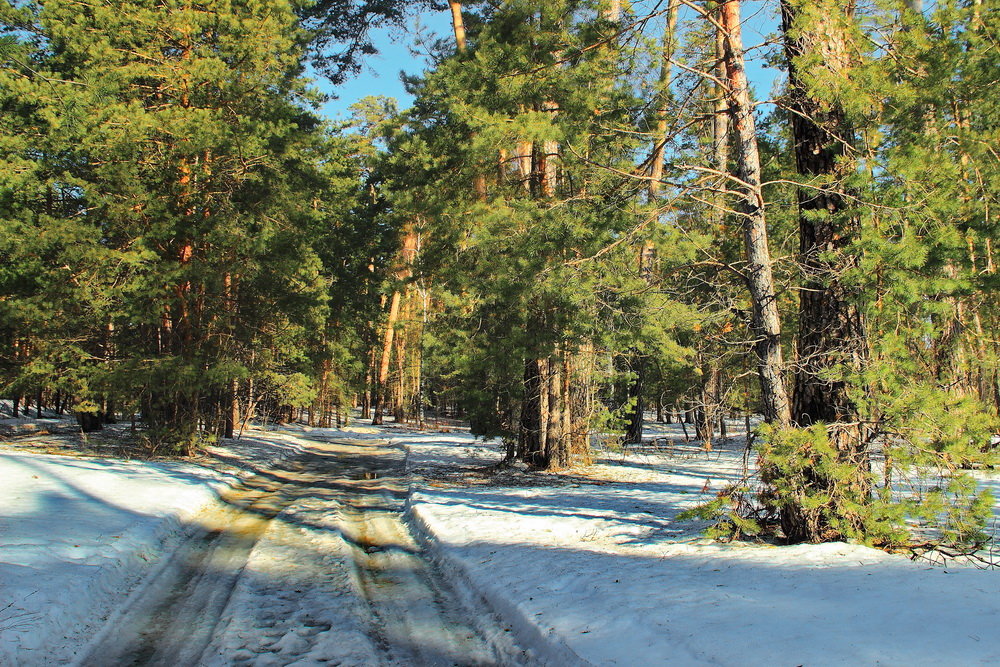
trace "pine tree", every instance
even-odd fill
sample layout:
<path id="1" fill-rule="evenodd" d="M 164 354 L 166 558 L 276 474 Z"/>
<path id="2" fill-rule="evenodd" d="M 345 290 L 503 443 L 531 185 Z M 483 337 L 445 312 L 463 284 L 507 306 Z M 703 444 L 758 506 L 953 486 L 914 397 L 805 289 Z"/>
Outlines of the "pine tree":
<path id="1" fill-rule="evenodd" d="M 45 325 L 45 345 L 35 344 L 38 371 L 49 377 L 53 368 L 65 368 L 55 384 L 76 396 L 78 413 L 93 413 L 116 393 L 120 409 L 141 410 L 152 439 L 188 451 L 202 429 L 232 430 L 234 396 L 240 380 L 256 373 L 256 391 L 271 390 L 270 401 L 303 400 L 311 396 L 307 331 L 322 328 L 328 291 L 321 259 L 312 246 L 325 235 L 330 219 L 351 205 L 358 182 L 354 174 L 350 195 L 315 205 L 299 193 L 312 190 L 320 201 L 338 188 L 321 166 L 335 147 L 309 109 L 312 99 L 299 75 L 304 38 L 290 4 L 251 5 L 128 2 L 113 7 L 54 1 L 20 15 L 21 22 L 47 41 L 34 66 L 4 69 L 17 82 L 15 103 L 37 109 L 35 146 L 18 156 L 43 174 L 49 195 L 33 199 L 26 183 L 13 196 L 28 199 L 29 219 L 49 245 L 43 283 L 33 286 L 31 298 L 50 301 L 49 313 L 64 314 L 73 332 Z"/>
<path id="2" fill-rule="evenodd" d="M 538 467 L 563 466 L 588 448 L 588 434 L 601 407 L 596 401 L 598 384 L 614 384 L 615 377 L 602 378 L 596 367 L 635 343 L 637 332 L 624 322 L 629 318 L 642 319 L 640 294 L 649 289 L 636 262 L 632 240 L 647 234 L 648 216 L 640 213 L 644 180 L 631 178 L 636 105 L 621 74 L 630 67 L 621 51 L 608 40 L 617 29 L 610 7 L 545 6 L 514 2 L 469 21 L 477 30 L 467 31 L 468 51 L 443 60 L 419 85 L 416 107 L 391 149 L 400 165 L 394 171 L 411 175 L 398 204 L 426 216 L 433 228 L 427 250 L 428 268 L 450 254 L 453 258 L 438 266 L 435 280 L 464 311 L 461 326 L 472 338 L 454 345 L 476 432 L 509 438 L 512 454 Z M 573 55 L 593 43 L 609 44 L 604 50 L 589 49 Z M 566 19 L 578 8 L 580 18 Z"/>
<path id="3" fill-rule="evenodd" d="M 954 394 L 935 362 L 934 350 L 949 336 L 948 316 L 956 304 L 946 286 L 956 286 L 958 249 L 965 244 L 954 235 L 956 219 L 942 210 L 913 225 L 925 203 L 915 204 L 907 193 L 937 191 L 932 163 L 949 172 L 955 166 L 923 155 L 915 162 L 913 150 L 922 140 L 899 130 L 905 125 L 928 137 L 934 134 L 927 108 L 941 91 L 954 89 L 958 69 L 948 69 L 949 82 L 935 91 L 922 64 L 895 52 L 884 58 L 860 45 L 874 42 L 861 36 L 862 23 L 844 6 L 785 4 L 786 43 L 792 66 L 790 85 L 793 149 L 797 160 L 802 263 L 805 282 L 799 315 L 796 420 L 803 428 L 765 430 L 761 454 L 771 487 L 764 499 L 779 511 L 785 537 L 792 540 L 855 539 L 891 547 L 914 539 L 913 524 L 922 528 L 915 534 L 974 547 L 981 542 L 987 494 L 980 493 L 962 469 L 982 464 L 994 420 L 969 398 Z M 902 20 L 889 48 L 920 43 L 926 36 L 921 18 L 893 9 L 876 17 L 886 26 Z M 907 488 L 906 479 L 938 477 L 934 492 L 924 495 Z M 869 463 L 868 447 L 877 442 L 883 459 L 877 469 Z M 919 91 L 899 84 L 911 78 L 920 80 Z M 961 32 L 952 30 L 944 43 L 952 43 Z"/>

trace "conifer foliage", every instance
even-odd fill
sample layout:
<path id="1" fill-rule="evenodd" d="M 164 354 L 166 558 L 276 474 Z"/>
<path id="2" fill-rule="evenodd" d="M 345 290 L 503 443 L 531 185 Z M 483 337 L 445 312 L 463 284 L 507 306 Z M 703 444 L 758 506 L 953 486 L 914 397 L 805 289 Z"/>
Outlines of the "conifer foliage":
<path id="1" fill-rule="evenodd" d="M 511 2 L 467 12 L 468 40 L 413 85 L 418 100 L 393 137 L 389 158 L 394 172 L 407 175 L 395 200 L 402 213 L 428 222 L 428 252 L 443 258 L 436 270 L 449 299 L 466 310 L 460 323 L 464 338 L 454 358 L 464 391 L 460 400 L 478 434 L 503 436 L 509 442 L 509 456 L 539 467 L 562 467 L 587 455 L 590 434 L 601 419 L 622 418 L 626 401 L 609 395 L 619 371 L 606 372 L 630 348 L 652 344 L 676 315 L 662 302 L 652 318 L 662 325 L 643 330 L 646 304 L 665 300 L 643 278 L 642 259 L 656 214 L 642 204 L 643 180 L 633 177 L 638 101 L 628 82 L 627 73 L 643 66 L 616 47 L 587 49 L 596 42 L 614 43 L 622 19 L 608 4 Z M 679 247 L 660 254 L 664 265 L 683 251 Z"/>
<path id="2" fill-rule="evenodd" d="M 335 219 L 348 211 L 358 188 L 357 167 L 335 157 L 352 147 L 338 144 L 310 110 L 310 94 L 301 76 L 302 46 L 306 41 L 291 3 L 279 1 L 56 2 L 3 6 L 6 23 L 19 42 L 3 64 L 5 141 L 14 142 L 5 154 L 3 253 L 9 258 L 3 275 L 6 393 L 62 392 L 85 424 L 94 425 L 120 411 L 141 416 L 151 440 L 187 452 L 204 432 L 232 433 L 239 419 L 238 394 L 249 404 L 267 397 L 277 404 L 307 404 L 314 393 L 309 350 L 325 327 L 331 279 L 323 265 L 335 264 L 343 248 L 330 243 Z"/>
<path id="3" fill-rule="evenodd" d="M 247 418 L 340 422 L 354 406 L 377 424 L 390 417 L 423 426 L 426 414 L 467 419 L 475 434 L 504 438 L 508 462 L 549 470 L 586 460 L 592 447 L 642 443 L 645 409 L 689 422 L 706 450 L 734 417 L 766 422 L 751 436 L 761 477 L 725 491 L 700 511 L 738 534 L 767 533 L 792 542 L 852 539 L 893 548 L 920 540 L 980 546 L 989 503 L 968 472 L 994 463 L 1000 399 L 997 154 L 1000 14 L 996 0 L 921 3 L 778 0 L 765 4 L 776 34 L 766 58 L 785 72 L 767 109 L 754 96 L 749 63 L 762 52 L 746 43 L 739 0 L 635 2 L 604 0 L 398 2 L 341 0 L 1 0 L 0 48 L 0 392 L 19 412 L 28 402 L 74 412 L 87 430 L 115 418 L 134 417 L 149 443 L 188 453 L 205 437 L 234 435 Z M 371 47 L 369 30 L 401 18 L 408 6 L 432 9 L 451 19 L 452 33 L 421 45 L 431 53 L 427 70 L 404 79 L 416 101 L 406 110 L 381 97 L 361 101 L 351 122 L 336 128 L 316 117 L 304 62 L 341 84 Z"/>

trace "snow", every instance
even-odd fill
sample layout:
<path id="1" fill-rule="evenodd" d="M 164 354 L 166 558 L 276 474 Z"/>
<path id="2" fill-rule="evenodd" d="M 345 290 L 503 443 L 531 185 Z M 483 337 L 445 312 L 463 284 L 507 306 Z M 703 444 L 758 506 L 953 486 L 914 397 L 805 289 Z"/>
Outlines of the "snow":
<path id="1" fill-rule="evenodd" d="M 498 472 L 491 467 L 502 455 L 500 444 L 475 440 L 466 432 L 419 432 L 387 426 L 335 430 L 290 427 L 280 432 L 249 431 L 243 440 L 213 448 L 210 457 L 198 462 L 143 461 L 44 454 L 18 447 L 0 448 L 0 486 L 5 490 L 0 535 L 0 664 L 56 664 L 69 662 L 150 583 L 228 487 L 316 444 L 310 437 L 390 438 L 406 450 L 410 484 L 405 517 L 460 596 L 485 601 L 536 664 L 908 665 L 1000 663 L 1000 588 L 996 572 L 957 565 L 938 567 L 856 545 L 841 543 L 779 547 L 746 543 L 716 544 L 702 536 L 703 522 L 677 520 L 677 514 L 708 499 L 743 471 L 742 445 L 738 437 L 708 453 L 686 444 L 676 428 L 651 425 L 655 433 L 674 439 L 669 451 L 602 451 L 594 464 L 558 473 Z M 343 533 L 343 512 L 322 497 L 304 497 L 287 506 L 254 546 L 202 660 L 206 664 L 377 664 L 380 660 Z M 999 488 L 999 476 L 981 471 L 981 484 Z"/>
<path id="2" fill-rule="evenodd" d="M 377 665 L 377 655 L 361 621 L 363 614 L 351 577 L 347 549 L 338 532 L 337 517 L 319 502 L 308 500 L 278 517 L 252 551 L 219 625 L 225 629 L 215 637 L 205 654 L 205 665 L 253 664 L 258 665 L 323 664 Z"/>
<path id="3" fill-rule="evenodd" d="M 302 444 L 291 437 L 255 433 L 249 438 L 212 449 L 213 457 L 197 463 L 170 461 L 146 461 L 45 454 L 21 448 L 0 449 L 0 488 L 4 488 L 4 506 L 0 516 L 0 585 L 6 605 L 0 608 L 0 664 L 47 664 L 70 661 L 123 603 L 126 595 L 168 565 L 172 553 L 199 526 L 196 517 L 219 505 L 219 493 L 239 478 L 302 450 Z M 30 427 L 34 420 L 5 420 L 4 426 Z M 49 418 L 43 427 L 66 426 L 66 422 Z M 46 448 L 53 440 L 43 436 L 36 441 Z"/>
<path id="4" fill-rule="evenodd" d="M 215 489 L 224 482 L 222 474 L 190 464 L 104 460 L 26 453 L 0 452 L 0 485 L 4 490 L 4 509 L 0 517 L 0 587 L 8 604 L 0 613 L 0 664 L 32 662 L 32 655 L 44 656 L 42 660 L 68 660 L 74 646 L 79 646 L 119 602 L 119 595 L 150 573 L 183 536 L 183 525 L 215 498 Z"/>
<path id="5" fill-rule="evenodd" d="M 996 572 L 968 567 L 934 567 L 865 547 L 842 543 L 781 547 L 744 544 L 717 544 L 700 537 L 700 524 L 674 520 L 680 512 L 708 499 L 742 468 L 741 448 L 735 441 L 721 451 L 697 454 L 679 447 L 680 455 L 606 453 L 596 465 L 513 485 L 502 480 L 462 486 L 438 474 L 448 466 L 484 466 L 500 457 L 498 448 L 458 434 L 405 436 L 411 468 L 429 481 L 413 489 L 409 506 L 411 521 L 425 537 L 446 572 L 478 590 L 522 636 L 547 642 L 553 662 L 601 664 L 841 665 L 846 664 L 992 664 L 1000 660 L 1000 641 L 994 631 L 1000 621 L 1000 585 Z"/>

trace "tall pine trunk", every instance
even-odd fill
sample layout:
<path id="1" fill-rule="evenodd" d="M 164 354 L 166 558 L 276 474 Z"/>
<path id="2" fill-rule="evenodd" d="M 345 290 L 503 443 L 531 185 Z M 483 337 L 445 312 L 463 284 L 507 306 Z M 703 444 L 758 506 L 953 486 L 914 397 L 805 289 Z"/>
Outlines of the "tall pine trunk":
<path id="1" fill-rule="evenodd" d="M 372 404 L 372 425 L 379 425 L 383 423 L 383 413 L 387 395 L 389 374 L 396 328 L 402 299 L 402 291 L 403 287 L 399 286 L 393 292 L 390 302 L 386 325 L 383 335 L 382 349 L 375 379 Z M 412 264 L 415 258 L 417 243 L 417 234 L 412 225 L 405 232 L 399 267 L 396 272 L 395 279 L 401 283 L 409 278 L 412 272 Z"/>
<path id="2" fill-rule="evenodd" d="M 374 386 L 372 406 L 372 425 L 383 425 L 384 404 L 386 397 L 391 358 L 401 299 L 401 292 L 397 289 L 392 295 L 383 337 L 382 349 Z"/>
<path id="3" fill-rule="evenodd" d="M 660 189 L 663 175 L 666 144 L 668 140 L 670 91 L 669 90 L 675 46 L 675 36 L 680 0 L 668 0 L 667 11 L 667 22 L 663 38 L 658 97 L 655 131 L 653 136 L 654 146 L 650 166 L 650 180 L 648 186 L 648 194 L 651 201 L 657 197 Z"/>
<path id="4" fill-rule="evenodd" d="M 791 411 L 783 376 L 780 321 L 769 247 L 761 183 L 761 170 L 754 116 L 745 69 L 740 22 L 740 4 L 738 0 L 724 0 L 719 4 L 718 23 L 723 35 L 723 60 L 726 71 L 726 97 L 732 122 L 733 150 L 737 178 L 743 195 L 741 211 L 746 261 L 745 276 L 752 302 L 752 329 L 761 393 L 762 412 L 766 421 L 779 426 L 788 425 L 791 419 Z"/>
<path id="5" fill-rule="evenodd" d="M 521 401 L 520 420 L 518 432 L 518 457 L 532 467 L 542 467 L 546 465 L 544 446 L 544 428 L 542 399 L 544 386 L 542 366 L 543 362 L 538 359 L 526 359 L 524 363 L 523 386 L 524 395 Z"/>
<path id="6" fill-rule="evenodd" d="M 467 43 L 466 34 L 462 12 L 462 4 L 456 0 L 449 0 L 448 2 L 452 20 L 453 30 L 456 42 L 456 47 L 458 52 L 465 52 L 467 49 Z"/>
<path id="7" fill-rule="evenodd" d="M 696 426 L 697 436 L 702 442 L 705 449 L 711 449 L 716 415 L 719 413 L 720 391 L 722 380 L 722 353 L 717 336 L 705 335 L 697 344 L 701 370 L 700 402 L 701 407 Z M 725 34 L 720 30 L 715 30 L 716 80 L 713 85 L 714 98 L 713 102 L 711 164 L 718 174 L 727 174 L 729 167 L 729 109 L 722 82 L 726 81 L 725 52 Z M 718 184 L 716 192 L 712 198 L 712 207 L 709 215 L 713 232 L 724 234 L 726 213 L 725 209 L 727 184 L 724 179 Z"/>
<path id="8" fill-rule="evenodd" d="M 799 324 L 791 419 L 801 428 L 823 422 L 840 463 L 852 466 L 857 471 L 846 480 L 814 472 L 812 486 L 823 488 L 847 485 L 855 490 L 857 499 L 866 497 L 868 490 L 868 429 L 864 427 L 850 392 L 850 372 L 860 370 L 868 356 L 865 323 L 857 290 L 844 282 L 844 273 L 853 267 L 854 259 L 845 250 L 858 236 L 859 219 L 848 210 L 843 181 L 852 172 L 852 161 L 845 160 L 853 132 L 838 101 L 820 100 L 808 90 L 800 75 L 801 58 L 821 58 L 821 66 L 835 76 L 848 76 L 852 51 L 846 33 L 854 4 L 825 0 L 822 25 L 814 19 L 815 7 L 811 6 L 808 18 L 801 11 L 801 0 L 782 0 L 782 27 L 789 74 L 789 105 L 791 110 L 793 147 L 797 172 L 809 185 L 798 190 L 800 263 L 805 279 L 799 297 Z M 831 535 L 831 525 L 816 511 L 790 504 L 783 509 L 781 520 L 787 538 L 794 541 L 818 541 Z"/>

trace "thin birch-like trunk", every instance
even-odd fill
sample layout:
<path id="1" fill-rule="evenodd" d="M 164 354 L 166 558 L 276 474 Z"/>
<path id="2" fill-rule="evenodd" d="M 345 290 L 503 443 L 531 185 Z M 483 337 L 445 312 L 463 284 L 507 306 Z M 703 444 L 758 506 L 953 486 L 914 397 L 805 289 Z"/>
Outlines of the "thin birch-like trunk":
<path id="1" fill-rule="evenodd" d="M 719 24 L 723 34 L 724 60 L 726 72 L 726 93 L 732 125 L 736 175 L 743 193 L 742 212 L 746 264 L 745 272 L 752 303 L 752 323 L 763 414 L 766 421 L 779 426 L 789 425 L 791 418 L 790 404 L 783 377 L 784 365 L 781 346 L 781 329 L 769 247 L 762 189 L 761 170 L 753 107 L 746 75 L 740 21 L 740 4 L 738 0 L 725 0 L 719 4 Z"/>

